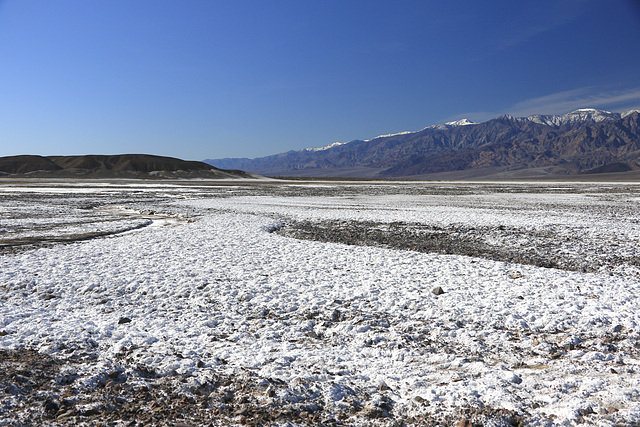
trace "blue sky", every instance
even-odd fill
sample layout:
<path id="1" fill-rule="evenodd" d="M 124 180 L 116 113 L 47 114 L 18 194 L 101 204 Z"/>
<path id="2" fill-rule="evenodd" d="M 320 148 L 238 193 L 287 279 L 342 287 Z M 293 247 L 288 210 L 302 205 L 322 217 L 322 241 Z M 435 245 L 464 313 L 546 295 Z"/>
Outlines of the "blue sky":
<path id="1" fill-rule="evenodd" d="M 364 1 L 134 0 L 0 0 L 0 156 L 22 154 L 54 155 L 148 153 L 194 160 L 228 157 L 253 157 L 425 127 L 463 117 L 480 122 L 505 113 L 516 115 L 565 113 L 584 106 L 619 111 L 640 107 L 640 0 L 479 1 L 475 0 Z"/>

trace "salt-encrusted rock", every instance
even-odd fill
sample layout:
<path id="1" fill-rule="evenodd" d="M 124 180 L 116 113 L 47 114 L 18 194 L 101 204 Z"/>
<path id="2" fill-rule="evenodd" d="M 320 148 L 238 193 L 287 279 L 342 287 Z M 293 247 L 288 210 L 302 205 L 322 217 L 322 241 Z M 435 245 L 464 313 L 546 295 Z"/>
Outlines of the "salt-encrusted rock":
<path id="1" fill-rule="evenodd" d="M 384 381 L 381 381 L 378 385 L 378 390 L 380 391 L 384 391 L 391 390 L 391 386 L 390 388 Z"/>

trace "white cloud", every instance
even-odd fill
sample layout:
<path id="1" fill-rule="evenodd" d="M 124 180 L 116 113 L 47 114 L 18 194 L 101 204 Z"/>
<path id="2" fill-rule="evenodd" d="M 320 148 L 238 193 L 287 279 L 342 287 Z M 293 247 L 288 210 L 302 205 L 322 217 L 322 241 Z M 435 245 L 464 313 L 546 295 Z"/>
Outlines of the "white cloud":
<path id="1" fill-rule="evenodd" d="M 640 109 L 640 87 L 630 88 L 623 90 L 605 90 L 592 87 L 584 87 L 555 93 L 522 101 L 515 104 L 501 111 L 469 111 L 447 117 L 443 122 L 455 121 L 466 118 L 478 123 L 493 119 L 503 114 L 507 114 L 517 117 L 524 117 L 536 114 L 544 114 L 555 115 L 564 114 L 580 108 L 596 108 L 611 111 L 622 112 L 634 109 Z"/>
<path id="2" fill-rule="evenodd" d="M 569 112 L 579 108 L 592 108 L 609 109 L 615 111 L 621 111 L 633 108 L 640 105 L 640 88 L 630 88 L 623 90 L 611 90 L 607 91 L 599 90 L 593 87 L 582 88 L 560 92 L 526 100 L 513 105 L 508 113 L 515 116 L 527 116 L 533 114 L 561 114 Z"/>

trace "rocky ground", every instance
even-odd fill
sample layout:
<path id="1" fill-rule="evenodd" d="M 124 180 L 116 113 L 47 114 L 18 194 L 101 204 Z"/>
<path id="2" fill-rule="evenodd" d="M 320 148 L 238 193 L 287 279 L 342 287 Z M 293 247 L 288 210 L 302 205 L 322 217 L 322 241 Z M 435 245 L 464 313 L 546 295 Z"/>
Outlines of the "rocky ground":
<path id="1" fill-rule="evenodd" d="M 577 236 L 548 230 L 543 231 L 501 226 L 495 227 L 472 227 L 461 225 L 445 227 L 415 223 L 396 222 L 392 223 L 345 221 L 290 221 L 274 231 L 284 236 L 301 239 L 356 245 L 378 246 L 388 248 L 433 253 L 461 255 L 535 266 L 582 272 L 614 272 L 617 266 L 626 265 L 640 267 L 640 257 L 633 255 L 620 255 L 611 251 L 607 244 L 569 253 L 563 250 L 569 245 L 580 246 L 582 242 Z"/>
<path id="2" fill-rule="evenodd" d="M 279 381 L 262 379 L 248 371 L 233 377 L 213 374 L 208 381 L 194 384 L 191 378 L 183 375 L 161 376 L 148 367 L 118 364 L 95 375 L 93 383 L 87 384 L 78 373 L 91 357 L 58 359 L 30 350 L 0 350 L 0 426 L 13 426 L 52 425 L 57 426 L 172 426 L 177 427 L 200 426 L 262 425 L 335 426 L 362 425 L 453 425 L 462 426 L 483 425 L 477 421 L 485 420 L 495 425 L 520 426 L 521 418 L 511 411 L 486 408 L 466 408 L 454 416 L 394 418 L 392 400 L 378 399 L 365 405 L 359 402 L 357 391 L 352 391 L 354 399 L 351 408 L 337 413 L 324 409 L 321 396 L 308 391 L 304 399 L 288 400 L 286 390 L 293 386 Z"/>
<path id="3" fill-rule="evenodd" d="M 279 385 L 262 381 L 248 374 L 242 378 L 226 378 L 213 376 L 209 382 L 185 387 L 188 378 L 179 376 L 161 377 L 147 367 L 137 366 L 126 369 L 121 365 L 97 374 L 95 385 L 87 387 L 74 384 L 78 378 L 74 368 L 87 362 L 82 360 L 61 360 L 30 350 L 1 350 L 0 355 L 1 414 L 11 415 L 12 421 L 4 420 L 0 415 L 0 425 L 14 426 L 31 425 L 107 425 L 143 426 L 154 425 L 181 426 L 210 425 L 261 425 L 265 423 L 295 421 L 299 423 L 333 425 L 341 423 L 332 417 L 328 417 L 318 406 L 312 403 L 281 405 L 274 396 Z"/>

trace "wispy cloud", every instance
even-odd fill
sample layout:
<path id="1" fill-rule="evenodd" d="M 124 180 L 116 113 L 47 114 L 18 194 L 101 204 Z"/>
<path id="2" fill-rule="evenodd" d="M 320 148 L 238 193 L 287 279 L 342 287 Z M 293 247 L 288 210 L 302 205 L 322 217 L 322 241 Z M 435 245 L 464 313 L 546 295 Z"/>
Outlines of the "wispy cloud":
<path id="1" fill-rule="evenodd" d="M 564 91 L 522 101 L 513 105 L 508 113 L 515 116 L 525 116 L 533 114 L 562 114 L 580 108 L 589 108 L 612 109 L 618 111 L 633 108 L 640 106 L 640 88 L 630 88 L 623 90 L 604 90 L 593 87 L 587 87 L 566 91 Z"/>
<path id="2" fill-rule="evenodd" d="M 619 112 L 623 112 L 632 109 L 640 109 L 640 87 L 633 88 L 605 90 L 601 88 L 591 87 L 584 87 L 529 99 L 519 102 L 501 111 L 468 111 L 447 117 L 444 121 L 452 121 L 466 118 L 475 122 L 483 122 L 499 116 L 503 114 L 507 114 L 518 117 L 523 117 L 536 114 L 564 114 L 580 108 L 595 108 Z"/>
<path id="3" fill-rule="evenodd" d="M 593 3 L 593 0 L 563 0 L 552 3 L 546 8 L 542 8 L 532 3 L 529 8 L 524 8 L 525 13 L 522 17 L 521 22 L 516 22 L 511 25 L 512 32 L 504 37 L 496 47 L 499 50 L 510 48 L 521 44 L 564 25 L 574 20 L 588 11 L 589 5 Z"/>

